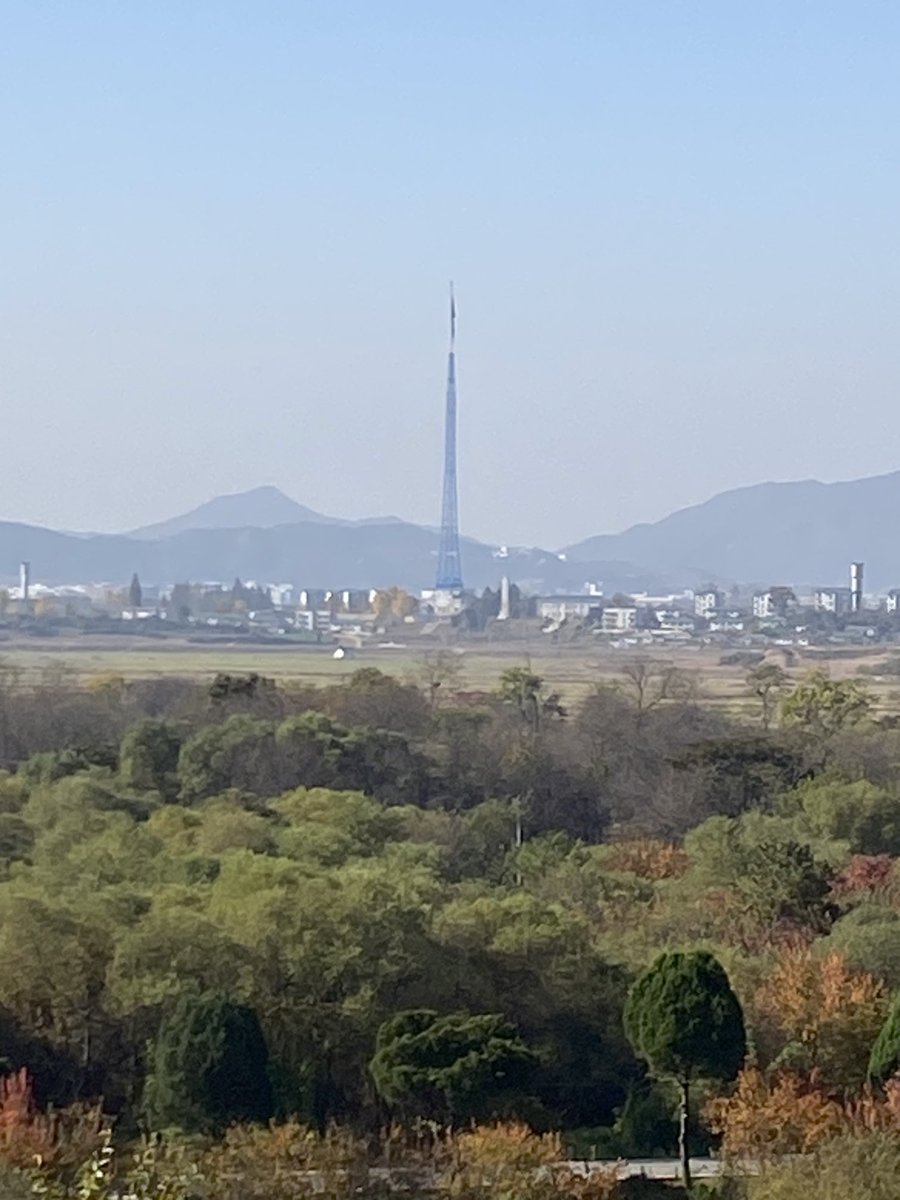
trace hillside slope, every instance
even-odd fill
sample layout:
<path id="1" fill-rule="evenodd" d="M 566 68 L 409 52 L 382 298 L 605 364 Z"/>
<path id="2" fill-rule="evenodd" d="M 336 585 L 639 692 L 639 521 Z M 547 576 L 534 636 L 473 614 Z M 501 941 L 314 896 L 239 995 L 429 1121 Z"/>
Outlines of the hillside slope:
<path id="1" fill-rule="evenodd" d="M 438 546 L 438 532 L 390 519 L 384 524 L 364 523 L 333 525 L 317 522 L 304 522 L 267 529 L 241 528 L 187 530 L 169 537 L 143 539 L 114 535 L 72 535 L 26 525 L 0 521 L 0 584 L 16 583 L 19 560 L 30 560 L 34 580 L 51 585 L 98 582 L 126 585 L 136 570 L 144 584 L 164 584 L 180 581 L 217 581 L 229 583 L 236 577 L 266 582 L 289 582 L 297 586 L 341 588 L 383 587 L 398 584 L 417 591 L 434 585 Z M 497 587 L 503 574 L 530 590 L 580 589 L 586 580 L 602 580 L 609 590 L 659 589 L 668 585 L 665 577 L 621 563 L 565 563 L 554 553 L 536 549 L 514 550 L 501 560 L 493 547 L 466 538 L 462 546 L 465 579 L 469 588 Z"/>
<path id="2" fill-rule="evenodd" d="M 899 471 L 879 476 L 830 484 L 813 481 L 761 484 L 721 493 L 704 503 L 677 511 L 655 523 L 637 525 L 619 534 L 598 536 L 568 547 L 566 553 L 572 561 L 625 560 L 686 581 L 698 573 L 724 580 L 767 583 L 780 581 L 813 584 L 844 583 L 850 560 L 863 560 L 867 566 L 866 587 L 882 588 L 900 584 L 900 544 L 895 525 L 895 515 L 900 509 L 900 475 Z"/>

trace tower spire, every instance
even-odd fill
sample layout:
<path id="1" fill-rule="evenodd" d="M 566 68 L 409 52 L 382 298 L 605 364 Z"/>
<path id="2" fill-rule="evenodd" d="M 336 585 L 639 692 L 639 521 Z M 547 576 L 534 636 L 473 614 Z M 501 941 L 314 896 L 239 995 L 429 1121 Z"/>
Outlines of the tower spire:
<path id="1" fill-rule="evenodd" d="M 441 528 L 436 588 L 441 591 L 460 592 L 463 586 L 462 582 L 458 522 L 458 498 L 456 452 L 457 412 L 455 357 L 456 313 L 454 289 L 451 280 L 450 289 L 450 338 L 448 360 L 445 419 L 444 469 Z"/>

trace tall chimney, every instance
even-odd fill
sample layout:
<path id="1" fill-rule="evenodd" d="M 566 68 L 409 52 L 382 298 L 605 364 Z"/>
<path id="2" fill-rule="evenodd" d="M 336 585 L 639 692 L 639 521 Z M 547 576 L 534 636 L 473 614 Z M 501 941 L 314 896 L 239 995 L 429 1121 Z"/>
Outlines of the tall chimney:
<path id="1" fill-rule="evenodd" d="M 850 564 L 850 603 L 851 611 L 855 613 L 860 611 L 862 607 L 863 595 L 863 583 L 864 563 L 860 562 L 854 562 Z"/>
<path id="2" fill-rule="evenodd" d="M 506 620 L 510 619 L 510 585 L 508 577 L 504 575 L 501 580 L 500 595 L 500 604 L 498 616 L 498 620 Z"/>
<path id="3" fill-rule="evenodd" d="M 20 562 L 20 585 L 21 599 L 23 604 L 27 605 L 30 599 L 30 562 L 26 561 Z"/>

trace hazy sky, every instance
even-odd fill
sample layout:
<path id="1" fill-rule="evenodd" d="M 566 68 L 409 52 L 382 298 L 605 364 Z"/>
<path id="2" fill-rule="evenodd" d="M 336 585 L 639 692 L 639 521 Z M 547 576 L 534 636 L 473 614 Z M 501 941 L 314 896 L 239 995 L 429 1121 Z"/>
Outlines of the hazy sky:
<path id="1" fill-rule="evenodd" d="M 274 482 L 302 502 L 343 517 L 387 513 L 434 524 L 439 512 L 447 279 L 455 278 L 458 297 L 462 530 L 492 540 L 556 545 L 658 516 L 724 488 L 771 478 L 844 478 L 900 468 L 900 8 L 895 1 L 750 0 L 408 0 L 0 0 L 0 391 L 3 443 L 0 518 L 110 531 L 169 516 L 219 493 Z"/>

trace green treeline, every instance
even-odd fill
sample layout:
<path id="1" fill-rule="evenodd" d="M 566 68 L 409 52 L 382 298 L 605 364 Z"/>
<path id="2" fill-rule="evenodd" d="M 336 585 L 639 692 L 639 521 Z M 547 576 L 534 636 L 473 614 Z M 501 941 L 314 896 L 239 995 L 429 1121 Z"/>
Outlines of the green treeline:
<path id="1" fill-rule="evenodd" d="M 672 1153 L 677 1145 L 678 1071 L 656 1070 L 660 1043 L 647 1028 L 627 1039 L 623 1015 L 630 986 L 663 950 L 712 950 L 741 999 L 752 1053 L 762 1065 L 791 1061 L 844 1089 L 859 1085 L 892 988 L 900 986 L 900 911 L 893 859 L 900 850 L 900 734 L 889 719 L 877 719 L 862 688 L 813 677 L 743 723 L 711 710 L 667 668 L 647 663 L 568 711 L 529 669 L 510 669 L 491 693 L 459 693 L 451 660 L 436 659 L 416 682 L 399 682 L 368 668 L 328 688 L 277 686 L 260 677 L 219 677 L 211 684 L 100 678 L 82 689 L 61 674 L 30 682 L 2 673 L 0 718 L 0 1049 L 8 1070 L 28 1066 L 40 1103 L 100 1098 L 122 1128 L 222 1129 L 232 1121 L 292 1116 L 323 1130 L 332 1122 L 371 1131 L 390 1122 L 524 1120 L 537 1130 L 564 1130 L 575 1152 L 617 1155 Z M 812 1039 L 766 999 L 766 981 L 798 943 L 872 977 L 878 997 L 865 1021 L 834 1021 Z M 697 1150 L 709 1148 L 712 1130 L 699 1116 L 713 1085 L 693 1089 Z"/>

